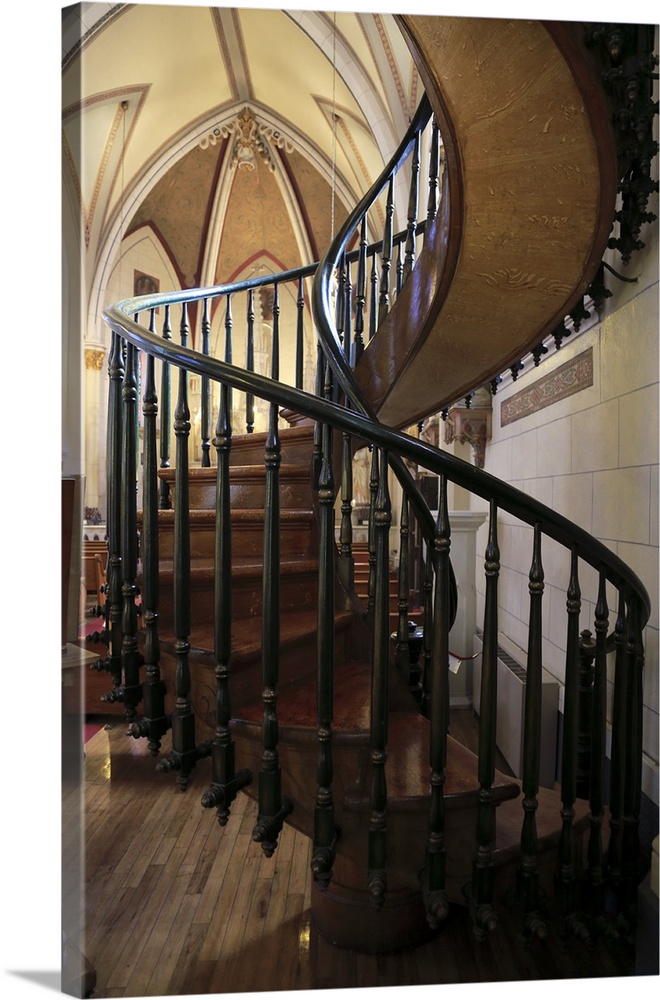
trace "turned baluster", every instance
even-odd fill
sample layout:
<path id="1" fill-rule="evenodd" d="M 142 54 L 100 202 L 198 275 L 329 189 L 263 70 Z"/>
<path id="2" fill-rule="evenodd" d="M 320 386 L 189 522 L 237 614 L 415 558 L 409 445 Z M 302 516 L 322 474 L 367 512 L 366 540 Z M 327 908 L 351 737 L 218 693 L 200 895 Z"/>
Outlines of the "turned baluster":
<path id="1" fill-rule="evenodd" d="M 567 631 L 564 699 L 564 717 L 561 772 L 562 826 L 559 845 L 558 872 L 559 905 L 564 919 L 563 932 L 573 934 L 585 939 L 589 936 L 586 928 L 576 915 L 576 898 L 573 820 L 575 816 L 574 808 L 577 786 L 577 764 L 579 713 L 580 643 L 579 621 L 581 606 L 581 595 L 578 577 L 578 553 L 574 547 L 571 553 L 571 568 L 569 586 L 567 592 Z"/>
<path id="2" fill-rule="evenodd" d="M 623 836 L 622 851 L 623 859 L 622 870 L 623 890 L 622 901 L 625 912 L 633 925 L 639 877 L 639 820 L 641 805 L 642 766 L 643 754 L 642 729 L 643 691 L 643 671 L 644 655 L 642 638 L 639 626 L 639 607 L 634 597 L 629 603 L 626 655 L 628 678 L 626 709 L 627 720 L 626 725 L 625 786 L 623 802 Z"/>
<path id="3" fill-rule="evenodd" d="M 398 298 L 402 288 L 404 279 L 404 264 L 402 248 L 402 240 L 398 239 L 396 242 L 397 250 L 397 257 L 395 273 L 396 274 L 395 289 L 395 298 Z"/>
<path id="4" fill-rule="evenodd" d="M 130 722 L 135 718 L 137 705 L 142 695 L 139 677 L 140 655 L 138 651 L 136 600 L 139 592 L 136 581 L 137 571 L 137 437 L 136 433 L 138 396 L 137 379 L 138 354 L 134 346 L 128 342 L 126 346 L 126 365 L 122 393 L 123 410 L 121 530 L 122 600 L 122 635 L 121 652 L 123 683 L 119 700 L 123 702 L 125 715 Z"/>
<path id="5" fill-rule="evenodd" d="M 232 632 L 231 529 L 230 462 L 232 431 L 228 387 L 224 383 L 220 387 L 220 404 L 214 442 L 217 458 L 215 522 L 214 599 L 214 636 L 216 692 L 216 727 L 212 752 L 212 784 L 201 800 L 204 808 L 217 808 L 217 819 L 220 826 L 226 825 L 230 814 L 230 807 L 239 791 L 252 782 L 252 774 L 249 769 L 235 770 L 235 748 L 230 729 L 231 711 L 230 686 L 229 682 Z"/>
<path id="6" fill-rule="evenodd" d="M 389 312 L 390 302 L 390 275 L 393 246 L 393 229 L 392 224 L 394 208 L 394 177 L 391 176 L 389 183 L 386 207 L 386 218 L 382 246 L 382 265 L 377 326 L 381 325 Z"/>
<path id="7" fill-rule="evenodd" d="M 254 304 L 254 293 L 252 288 L 248 291 L 247 314 L 246 353 L 246 369 L 250 372 L 254 372 L 254 321 L 255 317 Z M 251 434 L 254 430 L 254 395 L 251 391 L 246 394 L 246 433 Z"/>
<path id="8" fill-rule="evenodd" d="M 298 284 L 297 308 L 296 350 L 295 384 L 296 388 L 302 389 L 304 385 L 304 308 L 305 304 L 304 291 L 304 280 L 301 275 Z"/>
<path id="9" fill-rule="evenodd" d="M 429 548 L 424 568 L 423 600 L 424 618 L 423 663 L 421 682 L 422 688 L 421 692 L 420 711 L 425 718 L 430 718 L 430 698 L 431 670 L 434 627 L 433 606 L 434 582 L 434 567 L 430 549 Z"/>
<path id="10" fill-rule="evenodd" d="M 369 321 L 369 331 L 368 336 L 370 342 L 375 334 L 377 328 L 378 318 L 378 307 L 379 293 L 378 280 L 377 257 L 375 250 L 372 254 L 372 265 L 370 275 Z"/>
<path id="11" fill-rule="evenodd" d="M 605 803 L 606 714 L 607 708 L 607 637 L 609 622 L 609 612 L 606 595 L 606 576 L 602 567 L 599 576 L 599 586 L 594 623 L 596 638 L 592 708 L 590 790 L 590 829 L 587 853 L 590 894 L 590 913 L 598 928 L 604 926 L 604 857 L 602 833 Z"/>
<path id="12" fill-rule="evenodd" d="M 398 612 L 395 660 L 397 668 L 408 685 L 413 686 L 410 675 L 411 665 L 409 635 L 409 548 L 408 544 L 410 531 L 409 508 L 409 502 L 407 494 L 403 491 L 401 502 L 400 527 L 399 533 L 400 539 L 398 573 L 398 603 L 397 608 Z"/>
<path id="13" fill-rule="evenodd" d="M 326 887 L 331 878 L 335 855 L 336 833 L 332 787 L 333 769 L 331 742 L 332 737 L 335 641 L 334 630 L 334 608 L 335 492 L 332 465 L 332 428 L 326 424 L 323 428 L 323 459 L 318 484 L 319 516 L 320 524 L 319 561 L 317 673 L 317 714 L 318 728 L 317 789 L 314 819 L 313 853 L 311 865 L 314 876 L 322 888 Z"/>
<path id="14" fill-rule="evenodd" d="M 540 524 L 534 526 L 534 545 L 528 585 L 530 600 L 523 744 L 523 820 L 520 843 L 520 857 L 518 873 L 518 888 L 523 898 L 524 917 L 523 934 L 527 941 L 536 936 L 542 939 L 547 935 L 545 925 L 539 913 L 536 812 L 538 804 L 541 740 L 542 631 L 542 600 L 544 589 L 544 574 L 542 564 Z"/>
<path id="15" fill-rule="evenodd" d="M 447 501 L 447 479 L 441 475 L 439 483 L 439 507 L 434 544 L 435 579 L 433 639 L 430 687 L 430 714 L 431 732 L 429 760 L 431 793 L 429 827 L 425 866 L 422 876 L 422 892 L 429 926 L 436 928 L 448 916 L 448 905 L 445 889 L 446 866 L 444 785 L 447 754 L 447 734 L 449 722 L 449 672 L 450 588 L 450 528 Z"/>
<path id="16" fill-rule="evenodd" d="M 354 563 L 352 549 L 353 528 L 352 523 L 353 477 L 351 442 L 351 435 L 345 432 L 342 435 L 341 507 L 341 515 L 339 541 L 338 575 L 343 585 L 349 592 L 353 590 L 354 580 Z"/>
<path id="17" fill-rule="evenodd" d="M 338 263 L 337 276 L 337 287 L 335 309 L 335 323 L 338 334 L 340 345 L 344 345 L 345 310 L 346 304 L 346 263 L 345 254 L 342 255 Z"/>
<path id="18" fill-rule="evenodd" d="M 158 500 L 157 431 L 158 400 L 155 384 L 155 364 L 153 356 L 147 355 L 146 360 L 146 372 L 143 402 L 144 428 L 143 472 L 142 577 L 142 620 L 145 631 L 144 647 L 145 677 L 142 686 L 143 718 L 132 725 L 130 732 L 134 738 L 148 737 L 148 750 L 154 756 L 158 756 L 162 736 L 170 729 L 170 720 L 165 711 L 165 686 L 160 675 L 160 649 L 158 628 L 159 576 Z M 153 309 L 150 329 L 153 333 L 154 313 Z"/>
<path id="19" fill-rule="evenodd" d="M 353 321 L 352 312 L 353 287 L 352 283 L 351 266 L 350 261 L 346 258 L 345 267 L 344 303 L 344 355 L 349 365 L 353 363 L 353 332 L 352 325 Z"/>
<path id="20" fill-rule="evenodd" d="M 387 452 L 383 449 L 380 456 L 380 473 L 374 516 L 375 551 L 376 557 L 374 599 L 374 615 L 371 698 L 371 814 L 368 841 L 368 890 L 372 904 L 378 908 L 383 905 L 387 886 L 386 869 L 386 817 L 387 795 L 386 775 L 389 685 L 389 533 L 391 521 L 391 507 L 387 479 Z"/>
<path id="21" fill-rule="evenodd" d="M 416 251 L 416 236 L 418 205 L 420 159 L 420 133 L 417 131 L 411 164 L 411 177 L 408 206 L 407 229 L 407 234 L 405 252 L 405 259 L 403 271 L 403 281 L 407 280 L 414 266 Z"/>
<path id="22" fill-rule="evenodd" d="M 628 701 L 628 677 L 626 659 L 626 631 L 625 602 L 623 591 L 619 590 L 618 610 L 614 633 L 615 649 L 614 690 L 612 704 L 612 732 L 610 778 L 610 837 L 608 851 L 608 864 L 610 877 L 614 885 L 621 883 L 622 871 L 623 821 L 626 750 L 626 708 Z"/>
<path id="23" fill-rule="evenodd" d="M 369 567 L 367 613 L 372 614 L 374 609 L 376 568 L 376 546 L 375 519 L 376 501 L 379 484 L 379 462 L 377 449 L 372 445 L 372 455 L 369 486 L 370 496 L 370 506 L 368 530 L 368 563 Z"/>
<path id="24" fill-rule="evenodd" d="M 579 686 L 577 752 L 577 778 L 576 793 L 578 798 L 589 799 L 590 778 L 592 765 L 591 758 L 592 729 L 594 686 L 594 661 L 596 650 L 596 644 L 589 628 L 580 632 L 579 647 Z"/>
<path id="25" fill-rule="evenodd" d="M 279 677 L 280 615 L 280 507 L 279 474 L 281 459 L 281 447 L 278 426 L 278 407 L 272 402 L 269 409 L 269 421 L 265 452 L 266 486 L 264 512 L 263 607 L 262 615 L 263 745 L 259 776 L 259 797 L 258 818 L 252 834 L 253 841 L 261 843 L 265 856 L 272 856 L 285 819 L 293 809 L 293 801 L 281 795 L 281 772 L 279 764 L 277 702 Z M 279 306 L 278 285 L 274 285 L 272 359 L 271 378 L 279 379 Z"/>
<path id="26" fill-rule="evenodd" d="M 435 119 L 433 119 L 430 151 L 429 158 L 429 192 L 427 206 L 427 222 L 431 221 L 436 217 L 438 206 L 438 187 L 439 165 L 439 130 Z"/>
<path id="27" fill-rule="evenodd" d="M 161 370 L 161 385 L 160 402 L 161 416 L 160 455 L 160 468 L 164 470 L 170 468 L 170 438 L 171 416 L 171 386 L 170 363 L 163 360 Z M 165 479 L 161 477 L 160 486 L 159 508 L 164 509 L 171 509 L 170 489 L 169 484 Z M 162 338 L 167 342 L 172 341 L 172 333 L 169 304 L 165 308 L 162 332 Z"/>
<path id="28" fill-rule="evenodd" d="M 322 453 L 323 449 L 322 438 L 322 424 L 317 420 L 314 425 L 314 433 L 312 463 L 312 483 L 317 486 L 322 463 Z M 317 341 L 317 359 L 315 379 L 315 393 L 318 398 L 322 398 L 324 391 L 326 361 L 320 341 Z"/>
<path id="29" fill-rule="evenodd" d="M 121 644 L 122 640 L 122 596 L 121 533 L 122 461 L 122 386 L 124 374 L 123 348 L 121 338 L 112 332 L 108 363 L 109 385 L 106 464 L 107 492 L 107 523 L 108 545 L 107 623 L 109 644 L 108 656 L 105 662 L 100 661 L 98 665 L 110 672 L 115 689 L 120 687 L 122 678 Z"/>
<path id="30" fill-rule="evenodd" d="M 493 906 L 494 873 L 493 852 L 496 835 L 496 805 L 493 792 L 495 773 L 497 716 L 498 596 L 500 557 L 497 533 L 497 504 L 491 499 L 489 517 L 489 534 L 484 563 L 486 581 L 480 698 L 478 774 L 480 787 L 476 835 L 476 849 L 469 898 L 476 937 L 481 940 L 496 927 L 498 922 Z"/>
<path id="31" fill-rule="evenodd" d="M 224 359 L 228 364 L 232 364 L 233 360 L 233 326 L 232 303 L 232 296 L 229 292 L 226 297 L 225 324 L 225 344 Z M 228 387 L 228 398 L 227 403 L 230 414 L 232 410 L 232 389 Z"/>
<path id="32" fill-rule="evenodd" d="M 354 348 L 353 367 L 357 364 L 364 350 L 364 331 L 365 327 L 364 320 L 366 302 L 367 264 L 367 237 L 366 232 L 367 218 L 363 216 L 361 224 L 356 283 L 356 310 L 354 330 Z"/>
<path id="33" fill-rule="evenodd" d="M 171 717 L 172 747 L 170 753 L 156 766 L 159 772 L 177 771 L 176 784 L 184 792 L 191 781 L 191 773 L 197 761 L 211 752 L 212 739 L 197 746 L 195 742 L 195 720 L 191 696 L 191 675 L 189 662 L 191 621 L 191 598 L 189 470 L 188 452 L 191 427 L 188 399 L 188 372 L 180 367 L 179 372 L 177 401 L 174 418 L 176 475 L 175 480 L 174 525 L 174 575 L 173 582 L 175 650 L 175 706 Z M 183 303 L 180 333 L 182 346 L 187 346 L 189 330 L 187 316 L 187 307 Z"/>
<path id="34" fill-rule="evenodd" d="M 211 425 L 210 400 L 210 379 L 204 374 L 201 378 L 201 450 L 202 454 L 201 467 L 210 468 L 210 429 Z M 207 357 L 210 352 L 210 334 L 209 303 L 206 297 L 203 303 L 203 312 L 201 324 L 202 342 L 202 353 Z"/>

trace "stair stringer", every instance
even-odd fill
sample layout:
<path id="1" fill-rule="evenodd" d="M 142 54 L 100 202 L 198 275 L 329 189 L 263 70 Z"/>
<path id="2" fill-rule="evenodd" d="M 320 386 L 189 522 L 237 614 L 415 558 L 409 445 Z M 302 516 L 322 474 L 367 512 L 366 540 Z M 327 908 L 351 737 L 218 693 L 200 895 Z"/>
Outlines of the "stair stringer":
<path id="1" fill-rule="evenodd" d="M 486 384 L 542 341 L 570 311 L 586 291 L 602 259 L 613 220 L 616 194 L 616 152 L 605 96 L 591 68 L 589 57 L 571 25 L 527 20 L 400 15 L 397 20 L 413 54 L 440 126 L 446 162 L 440 212 L 427 229 L 424 248 L 394 307 L 365 350 L 354 372 L 357 382 L 380 421 L 393 428 L 404 428 L 456 401 L 478 386 Z"/>

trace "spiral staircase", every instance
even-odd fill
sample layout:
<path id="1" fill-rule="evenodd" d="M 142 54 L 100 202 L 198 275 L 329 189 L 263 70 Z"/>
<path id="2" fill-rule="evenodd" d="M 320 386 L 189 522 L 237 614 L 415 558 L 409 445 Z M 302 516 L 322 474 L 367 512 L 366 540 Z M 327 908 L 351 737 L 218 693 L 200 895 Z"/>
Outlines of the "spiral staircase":
<path id="1" fill-rule="evenodd" d="M 593 289 L 611 229 L 620 174 L 609 101 L 575 25 L 443 17 L 399 17 L 428 93 L 399 149 L 372 191 L 356 206 L 319 264 L 246 282 L 128 300 L 105 311 L 113 338 L 109 363 L 107 656 L 99 664 L 114 682 L 108 698 L 123 703 L 132 738 L 148 740 L 158 768 L 185 791 L 193 768 L 208 767 L 211 779 L 202 803 L 231 824 L 231 804 L 242 791 L 259 801 L 254 837 L 271 857 L 284 822 L 293 824 L 313 841 L 313 917 L 320 932 L 340 946 L 375 952 L 410 946 L 435 933 L 457 902 L 470 907 L 479 936 L 493 927 L 506 889 L 526 937 L 544 936 L 553 920 L 562 936 L 592 940 L 634 919 L 640 784 L 642 631 L 650 610 L 645 587 L 617 556 L 571 522 L 510 486 L 403 431 L 492 380 L 553 332 Z M 472 754 L 452 737 L 449 707 L 449 632 L 457 606 L 446 494 L 451 481 L 485 501 L 489 511 L 479 754 Z M 531 526 L 524 769 L 521 781 L 496 770 L 498 514 Z M 558 544 L 566 554 L 566 680 L 560 781 L 553 790 L 539 786 L 543 546 Z M 316 394 L 279 381 L 279 289 L 289 281 L 301 289 L 311 279 L 317 337 Z M 413 521 L 424 540 L 422 676 L 410 686 L 408 548 L 403 542 L 394 643 L 390 589 L 391 502 L 388 467 L 403 491 L 402 539 Z M 590 768 L 586 786 L 578 778 L 581 575 L 596 580 L 593 712 L 588 724 Z M 274 291 L 272 366 L 269 376 L 232 362 L 231 336 L 239 321 L 250 332 L 252 295 L 266 286 Z M 356 593 L 351 517 L 351 457 L 367 443 L 372 455 L 368 593 Z M 202 465 L 190 467 L 189 378 L 203 381 Z M 615 649 L 615 710 L 609 776 L 605 766 L 607 654 Z M 410 468 L 438 475 L 441 491 L 437 521 L 425 505 Z M 409 187 L 408 227 L 394 235 L 391 224 L 394 181 Z M 224 361 L 208 355 L 209 317 L 224 312 L 227 335 Z M 255 396 L 269 403 L 269 430 L 255 434 L 249 412 Z M 136 504 L 138 408 L 144 433 L 140 511 Z M 245 395 L 245 428 L 232 426 L 232 396 Z M 377 204 L 385 204 L 383 238 L 371 241 Z M 211 431 L 211 382 L 220 384 L 220 407 Z M 163 449 L 171 414 L 176 445 L 173 462 Z M 191 316 L 199 323 L 201 351 L 189 347 Z M 237 319 L 230 307 L 239 295 L 247 295 L 247 314 Z M 437 130 L 445 147 L 444 170 L 438 168 Z M 420 168 L 420 148 L 430 149 L 429 164 Z"/>

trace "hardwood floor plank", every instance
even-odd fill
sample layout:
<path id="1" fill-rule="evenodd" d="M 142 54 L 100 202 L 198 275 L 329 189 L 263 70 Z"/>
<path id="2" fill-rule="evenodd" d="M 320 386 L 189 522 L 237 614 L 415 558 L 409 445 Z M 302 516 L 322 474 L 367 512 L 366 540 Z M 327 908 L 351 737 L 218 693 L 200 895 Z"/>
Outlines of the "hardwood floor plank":
<path id="1" fill-rule="evenodd" d="M 242 879 L 244 865 L 248 863 L 245 854 L 250 839 L 247 834 L 238 834 L 232 846 L 231 854 L 227 861 L 225 872 L 216 899 L 216 905 L 208 925 L 207 935 L 200 956 L 202 960 L 210 959 L 216 961 L 220 958 L 224 936 L 231 919 L 233 909 Z M 253 864 L 252 878 L 256 864 Z M 259 859 L 250 859 L 255 863 Z M 240 887 L 242 896 L 244 887 Z"/>
<path id="2" fill-rule="evenodd" d="M 85 885 L 86 954 L 97 972 L 95 998 L 249 992 L 327 988 L 336 989 L 599 977 L 633 974 L 631 952 L 624 947 L 587 949 L 575 941 L 560 942 L 556 936 L 524 948 L 519 938 L 520 915 L 496 898 L 500 924 L 485 942 L 476 942 L 467 908 L 453 906 L 446 926 L 430 942 L 408 952 L 376 957 L 337 949 L 319 937 L 311 922 L 311 841 L 286 823 L 273 858 L 267 859 L 251 838 L 257 811 L 256 803 L 245 794 L 237 796 L 228 825 L 220 828 L 213 810 L 204 810 L 199 801 L 209 779 L 205 768 L 194 771 L 188 792 L 180 794 L 170 777 L 155 773 L 153 761 L 140 745 L 126 740 L 124 722 L 93 736 L 85 765 L 86 808 L 84 881 Z M 69 789 L 66 819 L 73 844 L 80 802 Z M 79 866 L 79 859 L 69 850 L 69 865 Z M 69 886 L 67 898 L 75 904 L 75 886 Z"/>

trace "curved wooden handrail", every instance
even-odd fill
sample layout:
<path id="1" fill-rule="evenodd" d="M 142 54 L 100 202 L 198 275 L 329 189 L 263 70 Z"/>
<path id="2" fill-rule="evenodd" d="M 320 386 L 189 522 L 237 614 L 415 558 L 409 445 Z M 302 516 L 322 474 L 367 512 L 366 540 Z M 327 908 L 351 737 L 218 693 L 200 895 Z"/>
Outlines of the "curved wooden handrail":
<path id="1" fill-rule="evenodd" d="M 609 582 L 621 589 L 627 600 L 637 600 L 640 610 L 640 629 L 646 624 L 651 610 L 649 595 L 636 574 L 600 541 L 565 517 L 507 483 L 420 440 L 390 428 L 355 411 L 267 377 L 204 355 L 190 348 L 168 342 L 138 324 L 131 317 L 144 308 L 155 308 L 173 300 L 171 294 L 127 299 L 105 310 L 104 319 L 113 331 L 140 349 L 160 360 L 227 384 L 238 390 L 252 392 L 266 400 L 370 441 L 438 475 L 445 475 L 451 481 L 485 500 L 495 499 L 499 508 L 531 526 L 539 525 L 544 534 L 570 549 L 574 548 L 580 558 L 597 570 L 603 567 Z M 186 301 L 207 297 L 210 289 L 186 291 Z"/>

